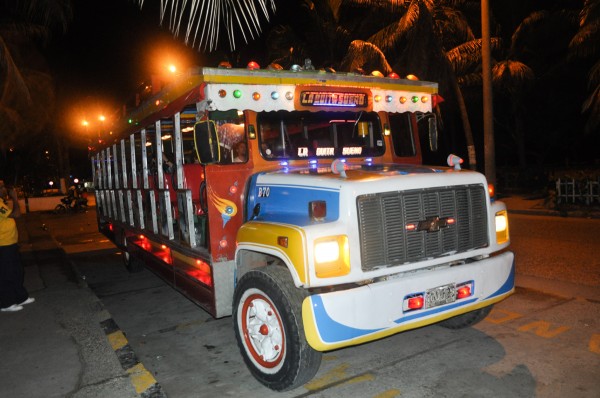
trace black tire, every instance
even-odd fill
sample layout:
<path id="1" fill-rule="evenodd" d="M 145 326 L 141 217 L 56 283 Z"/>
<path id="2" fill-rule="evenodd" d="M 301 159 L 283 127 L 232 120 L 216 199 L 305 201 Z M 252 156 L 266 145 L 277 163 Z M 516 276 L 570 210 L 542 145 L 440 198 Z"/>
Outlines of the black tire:
<path id="1" fill-rule="evenodd" d="M 473 311 L 450 318 L 439 323 L 440 326 L 450 329 L 460 329 L 472 326 L 478 323 L 484 319 L 490 312 L 493 306 L 492 305 Z"/>
<path id="2" fill-rule="evenodd" d="M 301 303 L 308 293 L 295 287 L 287 269 L 281 266 L 273 265 L 250 271 L 243 276 L 237 284 L 234 296 L 233 317 L 236 339 L 245 362 L 250 371 L 257 380 L 269 388 L 278 391 L 286 391 L 301 386 L 313 378 L 319 368 L 322 354 L 309 346 L 306 340 L 302 320 Z M 258 339 L 252 337 L 252 330 L 255 337 L 265 336 L 258 345 Z M 257 307 L 260 312 L 255 312 Z"/>
<path id="3" fill-rule="evenodd" d="M 127 249 L 127 244 L 124 236 L 122 244 L 123 246 L 122 253 L 122 257 L 124 264 L 126 268 L 130 273 L 134 273 L 141 272 L 144 268 L 144 263 L 140 259 L 133 256 L 129 253 Z"/>
<path id="4" fill-rule="evenodd" d="M 65 206 L 61 204 L 58 204 L 54 209 L 54 213 L 57 214 L 65 214 L 67 210 Z"/>

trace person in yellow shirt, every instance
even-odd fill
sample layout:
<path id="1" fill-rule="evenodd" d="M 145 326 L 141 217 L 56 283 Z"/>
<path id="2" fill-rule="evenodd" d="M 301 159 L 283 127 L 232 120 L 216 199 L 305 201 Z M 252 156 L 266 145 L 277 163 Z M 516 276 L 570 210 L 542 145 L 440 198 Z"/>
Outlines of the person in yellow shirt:
<path id="1" fill-rule="evenodd" d="M 23 285 L 24 281 L 24 272 L 22 267 L 18 245 L 18 231 L 14 218 L 19 217 L 20 213 L 16 191 L 12 189 L 7 190 L 4 186 L 4 182 L 0 179 L 0 312 L 15 312 L 23 309 L 23 305 L 32 303 L 36 300 L 30 296 Z M 12 208 L 8 202 L 8 195 L 12 200 Z"/>

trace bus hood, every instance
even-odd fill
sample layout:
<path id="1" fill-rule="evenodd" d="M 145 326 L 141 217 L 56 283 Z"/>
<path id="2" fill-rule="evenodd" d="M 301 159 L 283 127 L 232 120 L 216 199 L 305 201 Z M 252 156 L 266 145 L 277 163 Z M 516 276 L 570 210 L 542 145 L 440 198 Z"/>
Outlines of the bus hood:
<path id="1" fill-rule="evenodd" d="M 297 225 L 309 225 L 313 223 L 308 212 L 311 202 L 324 201 L 327 208 L 327 216 L 322 222 L 335 221 L 352 206 L 356 206 L 356 197 L 363 195 L 440 187 L 441 188 L 463 185 L 479 184 L 487 188 L 485 177 L 481 174 L 470 170 L 457 170 L 445 167 L 432 167 L 396 164 L 336 164 L 320 166 L 308 168 L 287 168 L 255 175 L 251 180 L 248 189 L 248 198 L 246 211 L 247 219 L 281 222 Z"/>

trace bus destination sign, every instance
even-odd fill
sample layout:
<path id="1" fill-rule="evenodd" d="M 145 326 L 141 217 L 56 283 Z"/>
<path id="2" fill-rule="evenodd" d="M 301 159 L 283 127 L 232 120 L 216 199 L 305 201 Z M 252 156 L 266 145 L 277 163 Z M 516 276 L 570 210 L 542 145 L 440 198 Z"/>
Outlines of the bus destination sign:
<path id="1" fill-rule="evenodd" d="M 347 107 L 368 107 L 368 95 L 365 93 L 341 92 L 308 91 L 301 91 L 300 104 L 304 106 L 324 106 Z"/>

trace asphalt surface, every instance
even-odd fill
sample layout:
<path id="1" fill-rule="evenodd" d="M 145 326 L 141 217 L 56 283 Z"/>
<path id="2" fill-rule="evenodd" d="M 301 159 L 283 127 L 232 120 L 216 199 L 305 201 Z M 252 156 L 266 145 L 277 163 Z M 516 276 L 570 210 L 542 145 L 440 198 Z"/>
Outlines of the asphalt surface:
<path id="1" fill-rule="evenodd" d="M 160 387 L 153 388 L 154 379 L 145 377 L 143 366 L 138 374 L 132 373 L 131 362 L 126 366 L 115 353 L 115 342 L 107 339 L 111 326 L 111 316 L 70 262 L 69 255 L 75 253 L 85 253 L 114 247 L 109 241 L 98 237 L 94 211 L 57 216 L 41 212 L 28 213 L 18 220 L 21 250 L 26 277 L 25 286 L 36 302 L 28 305 L 22 312 L 0 314 L 0 397 L 124 397 L 163 397 Z M 543 200 L 516 196 L 503 198 L 512 213 L 558 216 L 600 218 L 600 212 L 575 210 L 554 211 L 548 209 Z M 517 286 L 551 293 L 570 294 L 564 283 L 559 284 L 552 280 L 517 275 Z M 588 298 L 600 301 L 600 292 L 597 286 L 590 286 L 584 293 Z M 582 294 L 581 286 L 572 285 L 578 296 Z M 135 353 L 128 353 L 129 360 L 135 360 Z"/>

